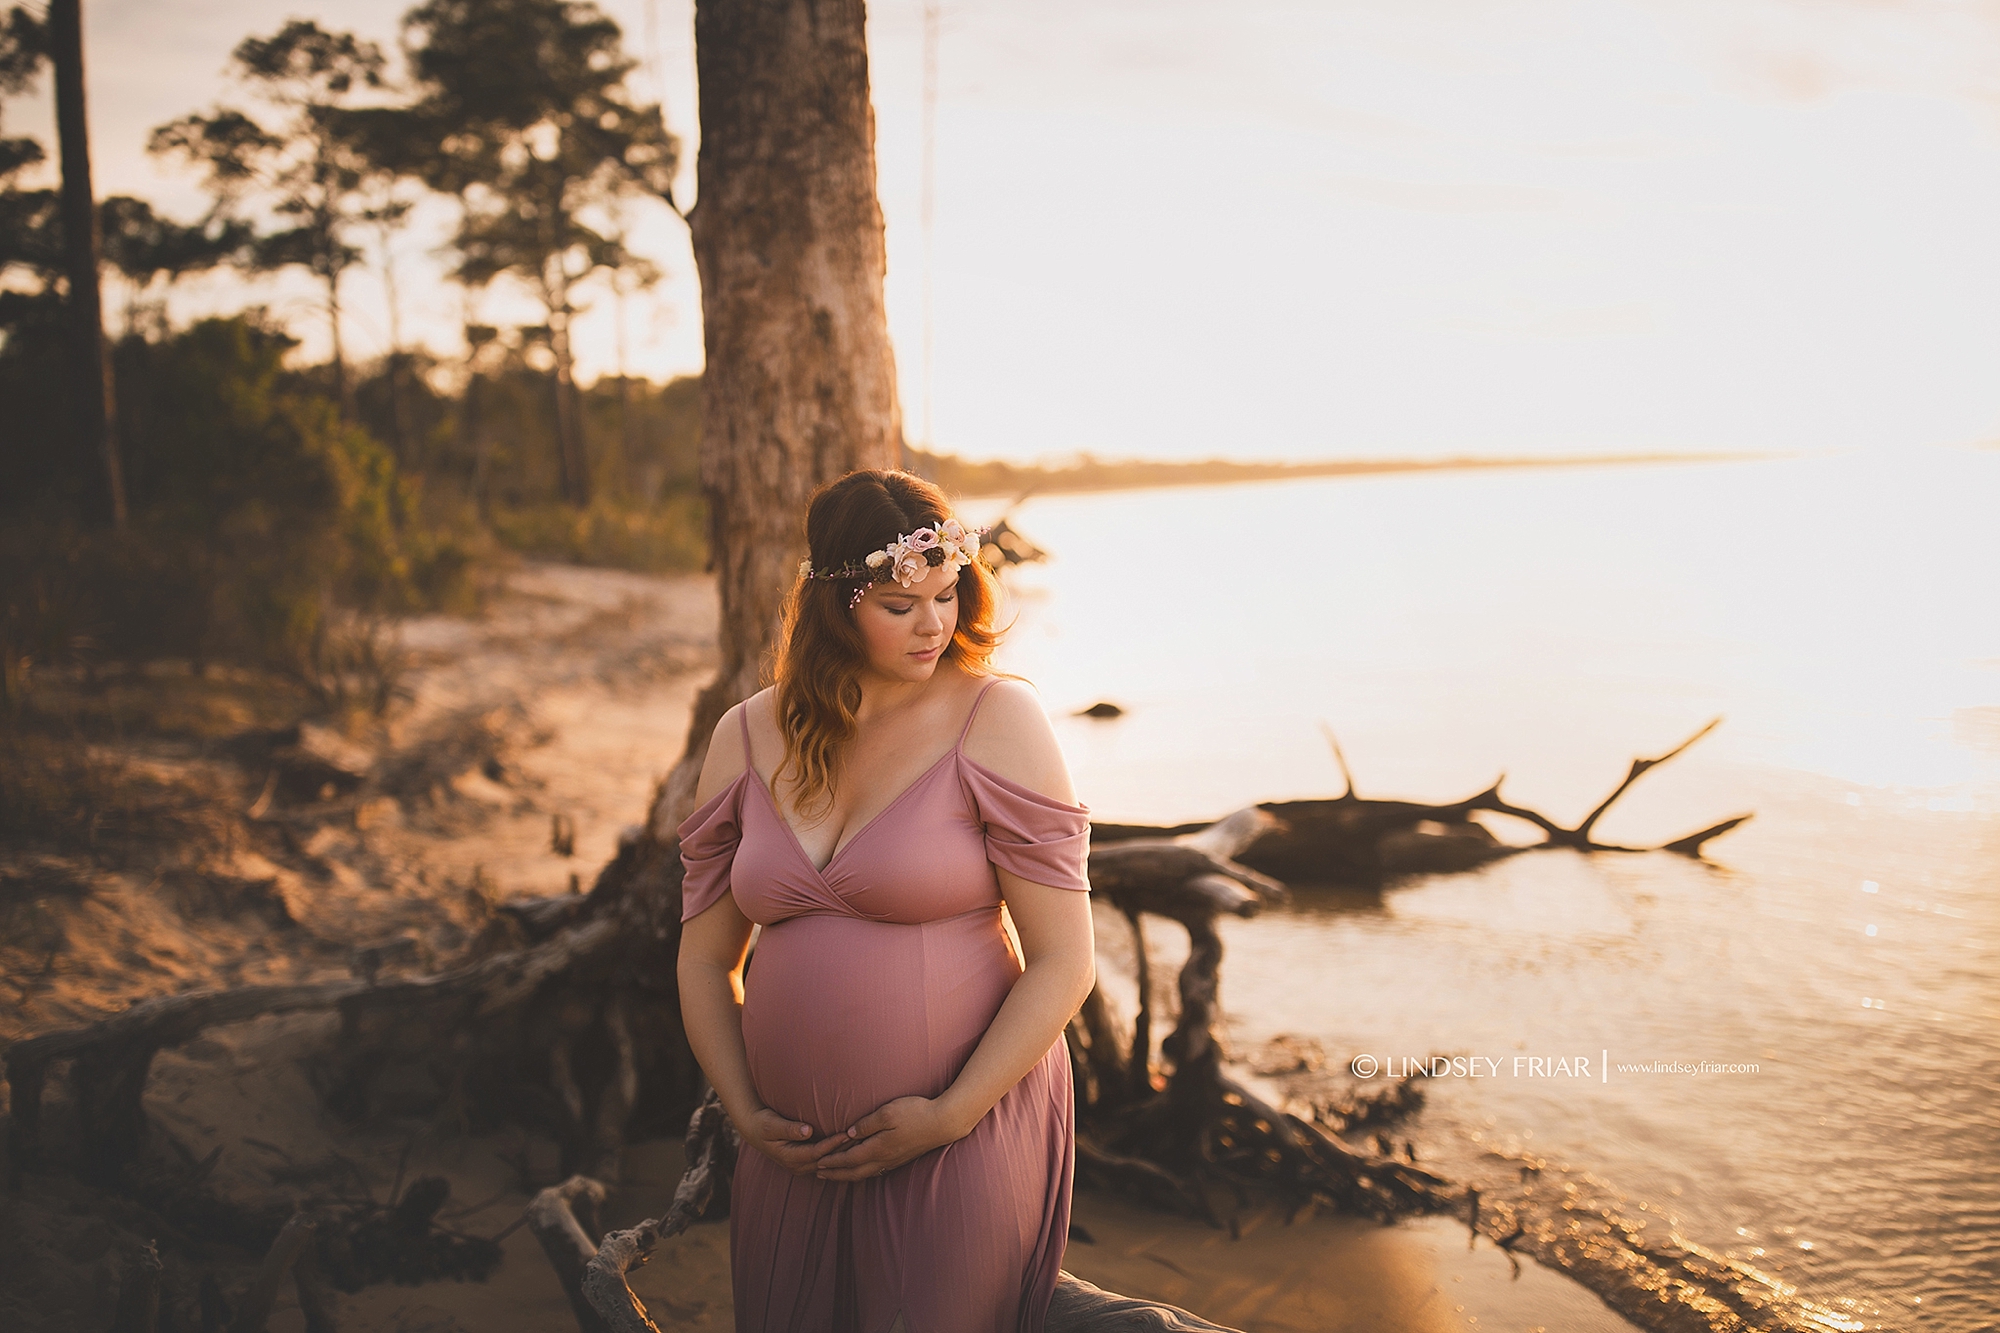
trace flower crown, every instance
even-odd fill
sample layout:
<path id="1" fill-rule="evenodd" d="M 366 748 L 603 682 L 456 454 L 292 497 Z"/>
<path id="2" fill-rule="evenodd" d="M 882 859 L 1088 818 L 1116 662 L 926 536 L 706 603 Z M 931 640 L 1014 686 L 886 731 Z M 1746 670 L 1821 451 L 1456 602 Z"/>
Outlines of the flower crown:
<path id="1" fill-rule="evenodd" d="M 815 571 L 809 558 L 800 562 L 798 575 L 803 579 L 862 581 L 848 605 L 851 610 L 873 583 L 892 579 L 905 588 L 922 576 L 930 568 L 942 568 L 951 576 L 978 556 L 981 536 L 990 529 L 968 529 L 953 517 L 934 527 L 919 527 L 858 562 L 850 562 L 835 569 Z"/>

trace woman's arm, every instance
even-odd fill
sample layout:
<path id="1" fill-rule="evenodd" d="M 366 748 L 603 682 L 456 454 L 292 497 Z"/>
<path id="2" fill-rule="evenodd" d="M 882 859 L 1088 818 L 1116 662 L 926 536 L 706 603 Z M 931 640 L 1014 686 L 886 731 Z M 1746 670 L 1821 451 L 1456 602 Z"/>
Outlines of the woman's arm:
<path id="1" fill-rule="evenodd" d="M 996 866 L 1001 889 L 1021 945 L 1025 968 L 958 1077 L 939 1098 L 905 1097 L 888 1103 L 845 1130 L 853 1144 L 820 1160 L 817 1174 L 828 1180 L 857 1180 L 881 1174 L 969 1133 L 994 1105 L 1046 1056 L 1094 984 L 1094 943 L 1088 893 L 1033 883 Z M 1073 788 L 1045 714 L 1030 689 L 1005 681 L 993 688 L 965 748 L 969 756 L 997 773 L 1052 798 L 1074 803 Z"/>
<path id="2" fill-rule="evenodd" d="M 691 1049 L 743 1140 L 796 1174 L 810 1174 L 821 1157 L 845 1141 L 831 1132 L 817 1142 L 814 1127 L 785 1119 L 763 1105 L 754 1088 L 742 1036 L 742 971 L 753 927 L 727 893 L 711 906 L 683 924 L 677 971 L 683 1021 Z M 749 762 L 733 714 L 746 704 L 738 704 L 718 725 L 697 786 L 696 806 L 708 801 L 740 775 Z"/>

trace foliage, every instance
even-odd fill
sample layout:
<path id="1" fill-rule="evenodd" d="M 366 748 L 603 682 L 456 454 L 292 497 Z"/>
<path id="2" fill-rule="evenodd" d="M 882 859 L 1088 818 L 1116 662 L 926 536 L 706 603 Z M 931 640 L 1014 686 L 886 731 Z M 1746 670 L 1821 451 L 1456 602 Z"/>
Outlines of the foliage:
<path id="1" fill-rule="evenodd" d="M 0 541 L 0 560 L 9 572 L 0 591 L 0 652 L 17 684 L 26 665 L 81 653 L 130 660 L 164 656 L 253 663 L 321 683 L 328 662 L 354 653 L 342 607 L 392 612 L 463 603 L 468 596 L 472 549 L 464 538 L 416 523 L 417 489 L 366 431 L 341 423 L 335 406 L 283 368 L 290 339 L 243 317 L 206 320 L 158 344 L 129 338 L 116 349 L 133 523 L 126 534 L 86 532 L 57 518 L 20 514 Z M 0 357 L 0 388 L 15 360 Z"/>
<path id="2" fill-rule="evenodd" d="M 706 534 L 698 492 L 699 382 L 606 378 L 585 392 L 570 381 L 568 321 L 582 310 L 575 286 L 608 269 L 621 296 L 657 280 L 659 270 L 624 246 L 623 200 L 667 195 L 679 150 L 657 107 L 632 97 L 619 27 L 590 4 L 556 0 L 430 0 L 407 18 L 417 100 L 399 104 L 376 44 L 299 19 L 238 44 L 231 65 L 249 100 L 183 117 L 154 131 L 149 147 L 198 165 L 214 202 L 208 217 L 184 224 L 127 195 L 100 202 L 104 260 L 126 280 L 124 335 L 112 349 L 132 525 L 123 535 L 84 527 L 90 459 L 72 444 L 65 402 L 62 241 L 56 194 L 19 183 L 45 156 L 34 139 L 0 139 L 0 706 L 17 703 L 33 674 L 160 658 L 240 663 L 285 673 L 328 701 L 358 691 L 382 703 L 396 670 L 377 628 L 383 615 L 466 603 L 478 552 L 502 545 L 536 555 L 653 570 L 699 567 Z M 468 327 L 471 354 L 459 364 L 398 345 L 351 381 L 339 343 L 340 282 L 363 257 L 363 232 L 387 246 L 412 209 L 412 184 L 449 191 L 462 205 L 455 277 L 473 286 L 518 279 L 542 296 L 547 322 L 508 330 Z M 179 278 L 222 263 L 258 270 L 298 264 L 322 280 L 335 336 L 333 374 L 288 362 L 296 345 L 256 309 L 174 330 L 165 303 Z M 0 17 L 0 97 L 27 90 L 45 58 L 40 21 L 20 6 Z"/>
<path id="3" fill-rule="evenodd" d="M 23 190 L 18 183 L 20 173 L 44 160 L 46 153 L 35 139 L 0 137 L 0 347 L 18 326 L 49 322 L 55 315 L 54 304 L 39 290 L 24 290 L 16 284 L 25 279 L 34 288 L 45 288 L 61 265 L 60 238 L 54 227 L 56 196 L 51 190 Z M 16 6 L 0 22 L 0 99 L 25 92 L 32 86 L 45 56 L 46 41 L 42 23 L 24 8 Z"/>
<path id="4" fill-rule="evenodd" d="M 435 464 L 482 484 L 478 493 L 494 537 L 510 549 L 537 557 L 655 572 L 697 570 L 706 563 L 706 523 L 699 493 L 700 379 L 685 376 L 658 387 L 644 380 L 601 379 L 582 398 L 593 436 L 607 443 L 595 458 L 595 499 L 584 509 L 562 504 L 547 442 L 554 431 L 553 390 L 547 375 L 512 357 L 468 383 L 458 407 L 462 431 L 443 442 Z"/>
<path id="5" fill-rule="evenodd" d="M 701 433 L 701 377 L 684 375 L 657 387 L 644 380 L 605 376 L 585 394 L 585 412 L 594 437 L 607 443 L 598 457 L 597 482 L 598 491 L 628 504 L 651 505 L 670 495 L 699 492 L 699 445 Z"/>
<path id="6" fill-rule="evenodd" d="M 494 536 L 509 548 L 534 557 L 656 573 L 698 570 L 706 563 L 704 508 L 698 496 L 682 493 L 654 506 L 627 506 L 599 500 L 586 509 L 548 504 L 495 511 L 492 521 Z"/>
<path id="7" fill-rule="evenodd" d="M 368 209 L 360 197 L 371 177 L 380 174 L 355 123 L 354 95 L 384 88 L 385 58 L 378 46 L 348 33 L 328 32 L 309 20 L 294 19 L 269 38 L 245 38 L 232 55 L 238 76 L 276 118 L 269 123 L 229 106 L 187 116 L 156 128 L 148 145 L 151 153 L 181 157 L 204 167 L 217 216 L 247 225 L 243 210 L 264 206 L 289 225 L 253 237 L 244 253 L 252 267 L 269 271 L 299 265 L 325 283 L 337 381 L 344 374 L 340 309 L 340 279 L 362 256 L 347 236 Z"/>
<path id="8" fill-rule="evenodd" d="M 255 237 L 249 224 L 238 219 L 214 218 L 195 225 L 180 224 L 155 212 L 146 200 L 116 194 L 99 202 L 101 255 L 126 281 L 128 289 L 125 324 L 127 334 L 136 332 L 143 316 L 150 315 L 156 330 L 166 331 L 165 295 L 149 301 L 148 295 L 163 279 L 166 289 L 186 274 L 204 271 L 239 258 Z"/>
<path id="9" fill-rule="evenodd" d="M 16 5 L 0 23 L 0 96 L 21 94 L 31 86 L 47 53 L 47 40 L 44 21 L 22 6 Z"/>
<path id="10" fill-rule="evenodd" d="M 576 0 L 428 0 L 405 17 L 405 40 L 421 95 L 400 126 L 381 122 L 378 141 L 402 144 L 401 168 L 456 194 L 461 204 L 455 277 L 476 288 L 508 276 L 521 282 L 548 311 L 547 341 L 554 363 L 558 470 L 564 499 L 581 506 L 590 500 L 593 475 L 574 393 L 569 323 L 578 311 L 574 288 L 599 270 L 618 271 L 628 288 L 656 282 L 658 270 L 625 247 L 619 202 L 632 195 L 668 196 L 679 150 L 657 104 L 635 103 L 623 82 L 636 63 L 624 54 L 619 27 L 593 5 Z"/>

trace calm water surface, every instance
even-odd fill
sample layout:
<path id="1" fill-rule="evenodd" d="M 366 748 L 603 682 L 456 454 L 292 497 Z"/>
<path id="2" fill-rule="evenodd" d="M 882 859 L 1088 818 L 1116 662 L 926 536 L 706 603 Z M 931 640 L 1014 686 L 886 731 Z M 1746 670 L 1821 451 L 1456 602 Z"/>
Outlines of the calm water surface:
<path id="1" fill-rule="evenodd" d="M 1509 798 L 1571 822 L 1618 782 L 1631 756 L 1662 753 L 1718 713 L 1725 726 L 1682 758 L 1645 778 L 1598 827 L 1605 840 L 1657 844 L 1741 811 L 1757 815 L 1698 863 L 1671 856 L 1520 856 L 1471 874 L 1413 878 L 1376 893 L 1304 888 L 1295 907 L 1227 928 L 1224 999 L 1239 1048 L 1286 1031 L 1320 1040 L 1334 1061 L 1449 1052 L 1501 1061 L 1500 1076 L 1434 1080 L 1415 1137 L 1429 1162 L 1462 1180 L 1504 1182 L 1530 1159 L 1670 1231 L 1753 1264 L 1870 1325 L 1969 1333 L 2000 1321 L 2000 818 L 2000 451 L 1933 451 L 1765 462 L 1401 476 L 1031 499 L 1014 521 L 1056 558 L 1019 574 L 1005 665 L 1036 680 L 1054 713 L 1110 698 L 1131 710 L 1117 722 L 1059 724 L 1083 794 L 1101 818 L 1166 823 L 1215 816 L 1251 801 L 1336 794 L 1342 786 L 1319 723 L 1338 732 L 1364 795 L 1447 799 L 1475 793 L 1504 771 Z M 1590 1058 L 1587 1078 L 1516 1075 L 1513 1056 Z M 1754 1073 L 1643 1073 L 1618 1069 L 1658 1061 L 1757 1066 Z"/>

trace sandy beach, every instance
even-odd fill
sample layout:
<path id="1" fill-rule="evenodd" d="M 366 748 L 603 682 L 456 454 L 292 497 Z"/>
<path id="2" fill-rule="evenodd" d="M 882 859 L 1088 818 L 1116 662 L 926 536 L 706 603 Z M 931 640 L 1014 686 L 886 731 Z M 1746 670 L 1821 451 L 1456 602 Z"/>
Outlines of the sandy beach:
<path id="1" fill-rule="evenodd" d="M 260 888 L 233 903 L 164 891 L 158 866 L 94 871 L 36 863 L 80 879 L 74 892 L 9 903 L 0 967 L 14 991 L 0 1019 L 6 1041 L 108 1015 L 136 999 L 222 982 L 321 979 L 349 974 L 367 945 L 371 967 L 416 971 L 447 959 L 495 921 L 496 903 L 587 886 L 681 748 L 692 696 L 710 664 L 715 601 L 708 581 L 530 564 L 513 572 L 478 620 L 431 616 L 398 627 L 409 660 L 404 697 L 383 725 L 339 738 L 362 761 L 399 776 L 359 802 L 324 801 L 317 820 L 297 819 L 208 855 L 207 872 Z M 1101 1287 L 1178 1304 L 1245 1330 L 1614 1330 L 1629 1327 L 1586 1291 L 1441 1219 L 1395 1226 L 1325 1215 L 1296 1220 L 1254 1208 L 1239 1218 L 1239 1236 L 1086 1190 L 1079 1192 L 1066 1268 Z M 555 1144 L 519 1130 L 467 1137 L 430 1118 L 347 1126 L 325 1111 L 313 1084 L 314 1057 L 334 1037 L 331 1017 L 303 1014 L 224 1027 L 156 1059 L 145 1103 L 165 1150 L 193 1163 L 217 1156 L 207 1181 L 223 1198 L 263 1207 L 326 1193 L 387 1199 L 419 1177 L 441 1176 L 451 1188 L 440 1220 L 466 1235 L 495 1236 L 517 1220 L 533 1189 L 556 1178 Z M 140 1237 L 112 1199 L 58 1176 L 38 1176 L 0 1203 L 0 1323 L 24 1332 L 106 1326 Z M 516 1228 L 486 1282 L 373 1287 L 335 1300 L 339 1327 L 361 1333 L 562 1330 L 573 1318 L 530 1232 Z M 730 1327 L 726 1224 L 704 1224 L 665 1245 L 634 1283 L 664 1327 Z M 177 737 L 133 733 L 112 748 L 166 780 L 204 781 L 220 806 L 254 809 L 261 775 L 188 723 Z M 681 1145 L 669 1138 L 634 1145 L 606 1213 L 613 1226 L 659 1213 L 681 1173 Z M 126 684 L 133 700 L 175 696 L 214 733 L 248 720 L 222 685 L 173 679 Z M 270 1322 L 275 1333 L 304 1329 L 303 1315 L 286 1296 Z M 574 830 L 568 856 L 551 845 L 556 821 Z"/>

